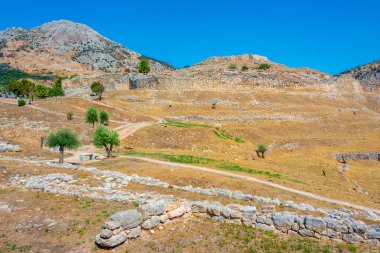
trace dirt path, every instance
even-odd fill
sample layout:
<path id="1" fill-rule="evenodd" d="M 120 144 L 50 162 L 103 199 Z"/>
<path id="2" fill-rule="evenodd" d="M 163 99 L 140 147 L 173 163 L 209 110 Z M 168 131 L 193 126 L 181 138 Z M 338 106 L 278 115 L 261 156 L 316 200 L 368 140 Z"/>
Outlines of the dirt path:
<path id="1" fill-rule="evenodd" d="M 314 199 L 330 203 L 353 208 L 365 211 L 370 211 L 375 213 L 380 214 L 380 210 L 359 205 L 348 202 L 330 198 L 318 195 L 308 192 L 284 186 L 278 184 L 248 176 L 233 173 L 210 168 L 192 165 L 182 164 L 171 162 L 163 161 L 151 158 L 135 156 L 118 156 L 124 158 L 141 160 L 147 162 L 177 167 L 201 171 L 222 175 L 226 176 L 240 179 L 265 185 L 304 196 Z"/>

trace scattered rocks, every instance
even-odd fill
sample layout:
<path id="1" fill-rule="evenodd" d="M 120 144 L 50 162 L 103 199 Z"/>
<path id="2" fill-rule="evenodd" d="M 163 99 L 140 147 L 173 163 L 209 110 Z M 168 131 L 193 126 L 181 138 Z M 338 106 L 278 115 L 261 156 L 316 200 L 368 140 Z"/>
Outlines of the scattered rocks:
<path id="1" fill-rule="evenodd" d="M 19 145 L 13 145 L 8 142 L 4 141 L 0 141 L 0 152 L 18 152 L 22 151 Z"/>

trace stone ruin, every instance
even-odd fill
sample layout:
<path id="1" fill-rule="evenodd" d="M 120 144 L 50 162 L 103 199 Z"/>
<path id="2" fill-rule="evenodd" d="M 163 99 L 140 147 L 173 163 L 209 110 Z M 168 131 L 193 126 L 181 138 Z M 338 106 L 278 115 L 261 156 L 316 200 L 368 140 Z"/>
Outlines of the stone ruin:
<path id="1" fill-rule="evenodd" d="M 101 247 L 106 248 L 112 248 L 122 244 L 128 240 L 135 239 L 147 232 L 154 233 L 154 228 L 164 229 L 162 226 L 182 217 L 188 217 L 195 216 L 205 218 L 210 218 L 217 222 L 223 222 L 245 226 L 262 230 L 314 238 L 354 244 L 359 243 L 364 243 L 374 246 L 380 246 L 380 226 L 374 225 L 366 225 L 363 221 L 358 221 L 348 217 L 335 216 L 331 214 L 324 217 L 315 217 L 308 215 L 300 215 L 293 212 L 284 211 L 282 212 L 272 212 L 273 208 L 266 208 L 266 210 L 258 211 L 255 206 L 247 205 L 232 204 L 224 205 L 219 202 L 197 201 L 179 201 L 173 202 L 155 201 L 133 209 L 119 212 L 112 215 L 109 220 L 103 224 L 101 232 L 96 235 L 96 244 Z"/>

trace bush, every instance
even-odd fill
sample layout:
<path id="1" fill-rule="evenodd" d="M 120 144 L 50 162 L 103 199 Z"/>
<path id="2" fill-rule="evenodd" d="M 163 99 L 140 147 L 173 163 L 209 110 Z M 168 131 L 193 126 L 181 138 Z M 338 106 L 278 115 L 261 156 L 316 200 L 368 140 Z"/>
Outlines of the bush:
<path id="1" fill-rule="evenodd" d="M 28 95 L 35 90 L 35 85 L 34 83 L 24 79 L 8 84 L 7 88 L 9 92 L 11 92 L 19 97 L 20 96 L 24 96 Z"/>
<path id="2" fill-rule="evenodd" d="M 236 70 L 237 69 L 237 65 L 235 64 L 231 64 L 228 66 L 228 70 Z"/>
<path id="3" fill-rule="evenodd" d="M 22 99 L 21 99 L 19 100 L 18 101 L 18 106 L 25 106 L 26 105 L 26 101 Z"/>
<path id="4" fill-rule="evenodd" d="M 45 98 L 49 96 L 49 88 L 41 84 L 37 84 L 36 86 L 35 93 L 36 97 L 41 98 Z"/>
<path id="5" fill-rule="evenodd" d="M 101 111 L 100 111 L 99 115 L 100 123 L 107 126 L 108 124 L 109 119 L 109 115 L 107 111 L 103 110 Z"/>
<path id="6" fill-rule="evenodd" d="M 69 112 L 65 115 L 67 116 L 67 120 L 69 120 L 69 121 L 73 119 L 73 112 Z"/>
<path id="7" fill-rule="evenodd" d="M 265 158 L 265 152 L 267 152 L 268 148 L 263 144 L 259 144 L 257 149 L 256 151 L 261 158 Z M 259 155 L 260 153 L 261 155 L 261 156 Z"/>
<path id="8" fill-rule="evenodd" d="M 270 68 L 272 66 L 270 64 L 264 63 L 262 64 L 257 68 L 261 70 L 266 70 Z"/>
<path id="9" fill-rule="evenodd" d="M 248 71 L 250 69 L 248 67 L 244 65 L 245 66 L 242 66 L 241 70 L 244 71 Z"/>

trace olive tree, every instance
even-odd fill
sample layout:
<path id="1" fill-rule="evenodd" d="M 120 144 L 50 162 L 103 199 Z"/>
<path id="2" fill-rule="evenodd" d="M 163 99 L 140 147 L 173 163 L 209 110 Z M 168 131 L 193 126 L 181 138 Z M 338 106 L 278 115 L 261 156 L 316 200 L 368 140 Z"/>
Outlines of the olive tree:
<path id="1" fill-rule="evenodd" d="M 78 136 L 71 130 L 70 129 L 62 128 L 63 129 L 59 129 L 55 132 L 51 132 L 46 139 L 45 145 L 51 148 L 55 147 L 59 147 L 60 154 L 59 159 L 59 163 L 63 163 L 64 161 L 64 150 L 67 149 L 74 149 L 79 147 L 80 143 Z"/>
<path id="2" fill-rule="evenodd" d="M 100 123 L 107 126 L 109 122 L 109 115 L 107 111 L 103 110 L 101 112 L 100 110 L 99 117 Z"/>
<path id="3" fill-rule="evenodd" d="M 88 109 L 86 113 L 86 122 L 91 123 L 93 126 L 94 127 L 96 122 L 100 121 L 99 120 L 98 112 L 96 108 L 92 107 Z"/>
<path id="4" fill-rule="evenodd" d="M 105 89 L 104 85 L 99 82 L 93 82 L 91 85 L 91 91 L 95 92 L 99 97 L 99 101 L 100 100 L 102 99 L 102 95 L 105 90 Z"/>
<path id="5" fill-rule="evenodd" d="M 108 128 L 107 126 L 103 125 L 99 125 L 96 129 L 92 140 L 94 145 L 99 148 L 105 148 L 107 153 L 107 157 L 112 157 L 112 151 L 114 146 L 118 146 L 120 145 L 120 141 L 118 132 L 114 130 Z"/>

